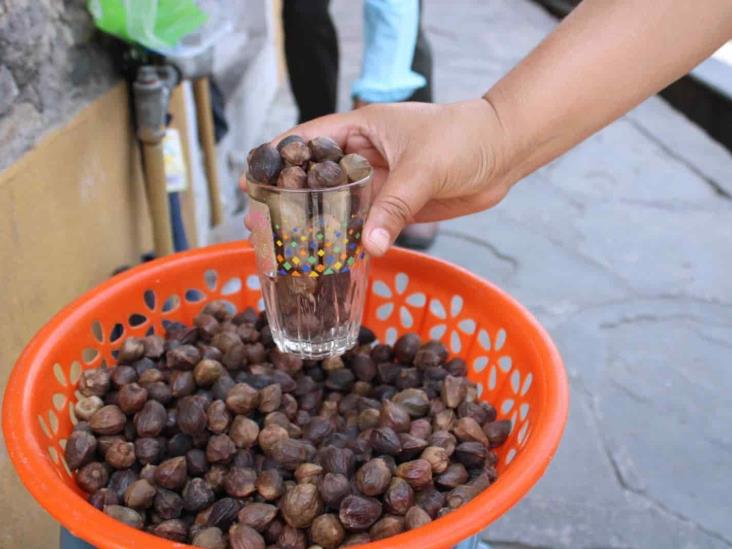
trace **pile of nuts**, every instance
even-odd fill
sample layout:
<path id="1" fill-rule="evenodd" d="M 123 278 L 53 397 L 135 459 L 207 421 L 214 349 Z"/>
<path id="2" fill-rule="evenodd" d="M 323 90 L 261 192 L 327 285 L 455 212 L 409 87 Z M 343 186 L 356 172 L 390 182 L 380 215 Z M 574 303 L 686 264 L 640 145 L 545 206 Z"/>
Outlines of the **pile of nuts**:
<path id="1" fill-rule="evenodd" d="M 362 156 L 354 153 L 345 155 L 336 142 L 327 137 L 317 137 L 306 143 L 301 136 L 291 135 L 281 140 L 276 148 L 267 142 L 251 150 L 248 156 L 248 173 L 250 178 L 257 183 L 275 186 L 286 189 L 329 189 L 364 179 L 371 171 L 371 164 Z"/>
<path id="2" fill-rule="evenodd" d="M 210 549 L 329 548 L 367 543 L 422 526 L 466 503 L 496 480 L 494 449 L 505 441 L 511 429 L 510 421 L 496 420 L 496 409 L 477 398 L 476 387 L 466 379 L 466 364 L 461 358 L 449 358 L 446 348 L 438 341 L 422 342 L 416 334 L 402 335 L 393 346 L 376 343 L 372 331 L 362 327 L 358 345 L 343 356 L 308 362 L 276 350 L 265 316 L 250 308 L 235 315 L 226 302 L 207 303 L 192 328 L 175 322 L 168 325 L 165 339 L 157 335 L 125 339 L 117 353 L 118 366 L 83 371 L 78 388 L 83 396 L 74 407 L 77 422 L 65 448 L 65 458 L 92 505 L 125 524 L 168 539 Z"/>

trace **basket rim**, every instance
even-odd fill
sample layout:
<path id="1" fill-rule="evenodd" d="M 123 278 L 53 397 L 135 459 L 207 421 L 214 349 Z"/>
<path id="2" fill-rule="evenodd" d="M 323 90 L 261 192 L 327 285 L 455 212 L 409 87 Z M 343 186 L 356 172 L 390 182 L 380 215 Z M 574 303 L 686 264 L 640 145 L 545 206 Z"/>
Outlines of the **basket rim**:
<path id="1" fill-rule="evenodd" d="M 97 546 L 119 548 L 138 546 L 155 548 L 190 547 L 186 544 L 172 542 L 123 525 L 90 505 L 63 482 L 49 465 L 49 457 L 29 430 L 22 426 L 34 416 L 30 408 L 30 392 L 42 370 L 40 362 L 53 345 L 49 336 L 65 324 L 81 317 L 100 300 L 121 287 L 135 285 L 138 275 L 154 276 L 156 272 L 163 274 L 174 264 L 183 265 L 214 255 L 236 255 L 253 251 L 248 241 L 237 241 L 191 250 L 142 264 L 109 279 L 84 294 L 62 309 L 38 331 L 17 359 L 6 386 L 2 411 L 2 423 L 8 454 L 21 480 L 30 493 L 53 518 L 74 534 Z M 548 359 L 542 366 L 545 374 L 545 393 L 552 395 L 551 405 L 542 410 L 532 428 L 532 435 L 507 469 L 490 488 L 459 509 L 418 529 L 363 546 L 375 549 L 399 548 L 404 549 L 437 549 L 450 546 L 475 534 L 507 511 L 529 492 L 546 470 L 558 447 L 567 418 L 569 403 L 569 388 L 562 359 L 552 339 L 534 316 L 514 298 L 490 282 L 452 263 L 421 253 L 394 247 L 385 258 L 376 258 L 375 262 L 388 261 L 389 257 L 402 256 L 419 262 L 430 261 L 471 280 L 475 285 L 487 287 L 526 322 Z M 73 497 L 84 504 L 74 506 Z"/>

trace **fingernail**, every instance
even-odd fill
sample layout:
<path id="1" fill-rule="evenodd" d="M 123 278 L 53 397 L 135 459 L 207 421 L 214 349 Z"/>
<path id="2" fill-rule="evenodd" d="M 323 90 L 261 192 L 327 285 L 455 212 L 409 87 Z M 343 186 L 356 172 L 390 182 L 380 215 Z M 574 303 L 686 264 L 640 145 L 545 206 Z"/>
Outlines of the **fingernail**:
<path id="1" fill-rule="evenodd" d="M 385 253 L 388 249 L 390 244 L 390 237 L 387 231 L 382 228 L 376 228 L 371 231 L 369 238 L 373 249 L 380 255 Z"/>

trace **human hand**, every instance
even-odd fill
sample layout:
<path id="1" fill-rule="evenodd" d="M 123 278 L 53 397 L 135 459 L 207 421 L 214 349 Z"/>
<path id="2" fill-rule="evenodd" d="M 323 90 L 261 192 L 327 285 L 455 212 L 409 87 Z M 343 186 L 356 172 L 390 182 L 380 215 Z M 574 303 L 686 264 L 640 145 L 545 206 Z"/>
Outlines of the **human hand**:
<path id="1" fill-rule="evenodd" d="M 300 125 L 274 139 L 274 144 L 287 135 L 296 134 L 307 140 L 317 136 L 328 136 L 334 139 L 346 153 L 359 153 L 370 161 L 374 169 L 375 198 L 364 230 L 363 242 L 369 252 L 376 256 L 384 255 L 406 224 L 442 220 L 484 210 L 498 203 L 508 192 L 510 185 L 502 176 L 502 147 L 503 131 L 499 120 L 490 103 L 483 98 L 446 105 L 419 103 L 374 104 L 346 113 L 330 115 Z"/>

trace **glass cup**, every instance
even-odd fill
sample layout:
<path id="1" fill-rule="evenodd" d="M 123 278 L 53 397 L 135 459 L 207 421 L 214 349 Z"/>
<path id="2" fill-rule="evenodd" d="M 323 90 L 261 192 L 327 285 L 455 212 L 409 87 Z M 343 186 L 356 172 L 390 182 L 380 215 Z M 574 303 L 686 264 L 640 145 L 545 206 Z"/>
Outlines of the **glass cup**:
<path id="1" fill-rule="evenodd" d="M 356 344 L 364 307 L 370 258 L 361 244 L 362 232 L 371 203 L 372 173 L 362 180 L 331 189 L 286 189 L 247 181 L 250 199 L 248 219 L 267 316 L 274 341 L 280 350 L 307 359 L 318 359 L 341 354 Z"/>

